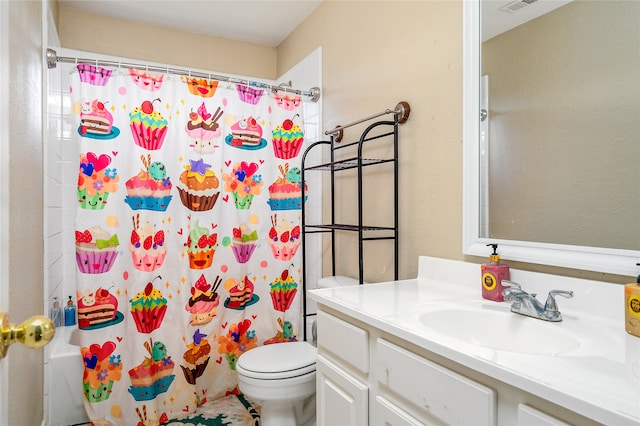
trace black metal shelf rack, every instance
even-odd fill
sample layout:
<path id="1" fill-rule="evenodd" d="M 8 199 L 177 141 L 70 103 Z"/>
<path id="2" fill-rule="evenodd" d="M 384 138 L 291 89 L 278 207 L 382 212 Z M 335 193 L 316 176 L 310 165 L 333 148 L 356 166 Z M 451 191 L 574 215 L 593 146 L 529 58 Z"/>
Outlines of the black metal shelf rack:
<path id="1" fill-rule="evenodd" d="M 324 133 L 330 136 L 330 140 L 324 140 L 313 143 L 303 152 L 301 168 L 301 180 L 304 188 L 309 172 L 328 172 L 330 184 L 330 217 L 328 223 L 307 223 L 304 202 L 302 206 L 301 232 L 302 236 L 302 273 L 303 291 L 305 295 L 307 290 L 306 264 L 307 260 L 306 237 L 310 234 L 324 233 L 330 235 L 331 243 L 331 267 L 332 275 L 336 275 L 336 231 L 357 232 L 358 238 L 359 269 L 358 278 L 360 284 L 364 283 L 364 242 L 376 240 L 392 240 L 394 257 L 394 280 L 398 279 L 399 248 L 398 237 L 398 126 L 408 120 L 410 110 L 409 103 L 399 102 L 394 110 L 387 110 L 347 125 L 338 127 Z M 392 162 L 393 172 L 393 180 L 390 184 L 393 195 L 393 221 L 387 226 L 372 226 L 366 223 L 363 201 L 363 168 Z M 353 223 L 336 223 L 335 179 L 338 172 L 357 168 L 357 220 Z M 363 130 L 358 139 L 347 143 L 342 143 L 344 129 L 388 114 L 392 114 L 394 119 L 375 121 Z M 380 143 L 393 143 L 392 154 L 385 158 L 367 158 L 363 155 L 365 144 L 368 148 L 375 139 Z M 312 165 L 308 164 L 308 156 L 320 149 L 329 162 Z M 336 160 L 336 152 L 349 149 L 358 151 L 356 155 L 347 158 Z M 307 314 L 306 297 L 303 297 L 303 312 L 305 320 L 304 336 L 306 340 L 306 318 L 312 314 Z M 341 151 L 347 153 L 352 151 Z"/>

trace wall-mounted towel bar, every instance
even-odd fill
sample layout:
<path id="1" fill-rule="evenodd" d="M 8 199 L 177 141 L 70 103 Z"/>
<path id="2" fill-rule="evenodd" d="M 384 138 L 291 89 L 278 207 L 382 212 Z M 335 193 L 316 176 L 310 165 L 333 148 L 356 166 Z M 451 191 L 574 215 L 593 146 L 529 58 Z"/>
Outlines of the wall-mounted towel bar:
<path id="1" fill-rule="evenodd" d="M 377 113 L 342 126 L 337 126 L 333 129 L 325 131 L 325 135 L 334 135 L 335 142 L 341 142 L 343 135 L 343 130 L 349 127 L 368 121 L 387 114 L 398 114 L 398 123 L 401 124 L 405 123 L 408 119 L 410 114 L 410 105 L 404 101 L 400 101 L 393 110 L 387 109 L 379 113 Z"/>

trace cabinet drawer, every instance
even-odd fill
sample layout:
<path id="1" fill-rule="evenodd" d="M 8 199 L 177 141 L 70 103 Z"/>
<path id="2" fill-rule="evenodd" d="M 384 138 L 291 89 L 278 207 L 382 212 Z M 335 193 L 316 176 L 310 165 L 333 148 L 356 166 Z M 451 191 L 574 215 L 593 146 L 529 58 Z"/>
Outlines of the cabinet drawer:
<path id="1" fill-rule="evenodd" d="M 332 353 L 334 356 L 347 363 L 350 367 L 363 374 L 367 374 L 369 371 L 368 332 L 364 330 L 325 312 L 319 311 L 317 317 L 318 341 L 318 348 L 320 353 L 324 350 Z"/>
<path id="2" fill-rule="evenodd" d="M 375 401 L 375 425 L 394 426 L 440 426 L 440 423 L 430 423 L 418 420 L 385 398 L 380 396 L 376 396 Z"/>
<path id="3" fill-rule="evenodd" d="M 525 404 L 518 404 L 518 426 L 569 426 L 568 424 L 558 419 Z"/>
<path id="4" fill-rule="evenodd" d="M 376 346 L 377 351 L 376 374 L 377 380 L 398 395 L 422 408 L 433 416 L 448 424 L 461 425 L 478 424 L 493 425 L 496 420 L 496 398 L 493 390 L 484 386 L 389 342 L 383 339 L 377 339 Z"/>

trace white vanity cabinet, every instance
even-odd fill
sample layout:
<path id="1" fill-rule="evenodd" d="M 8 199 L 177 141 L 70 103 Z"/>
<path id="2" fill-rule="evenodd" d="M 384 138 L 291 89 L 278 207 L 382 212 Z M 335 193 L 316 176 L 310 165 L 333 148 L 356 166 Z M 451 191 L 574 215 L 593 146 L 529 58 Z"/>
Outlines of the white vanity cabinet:
<path id="1" fill-rule="evenodd" d="M 594 424 L 589 420 L 511 386 L 452 362 L 380 329 L 325 306 L 320 302 L 317 321 L 318 332 L 317 385 L 317 426 L 352 426 L 375 425 L 409 426 L 424 425 L 513 425 L 526 426 L 539 425 Z"/>
<path id="2" fill-rule="evenodd" d="M 310 294 L 318 306 L 317 422 L 319 426 L 410 425 L 493 425 L 504 426 L 629 425 L 640 426 L 640 340 L 624 332 L 624 314 L 619 307 L 624 294 L 622 286 L 574 278 L 511 269 L 511 278 L 532 292 L 544 295 L 555 289 L 572 290 L 575 297 L 562 301 L 563 322 L 550 323 L 514 315 L 507 304 L 482 299 L 479 283 L 479 264 L 422 256 L 419 261 L 419 273 L 417 279 L 312 290 Z M 577 344 L 553 346 L 553 336 Z M 433 316 L 433 312 L 449 314 Z"/>
<path id="3" fill-rule="evenodd" d="M 316 369 L 317 418 L 317 425 L 368 425 L 368 405 L 369 393 L 367 383 L 367 379 L 369 371 L 369 336 L 367 331 L 351 324 L 325 312 L 318 312 L 317 318 L 318 336 L 318 351 Z"/>
<path id="4" fill-rule="evenodd" d="M 318 332 L 317 382 L 317 424 L 329 426 L 378 424 L 385 425 L 457 424 L 461 425 L 478 424 L 488 425 L 495 424 L 496 393 L 489 388 L 466 378 L 381 337 L 370 339 L 370 335 L 379 336 L 379 332 L 360 324 L 356 325 L 320 309 L 317 320 Z"/>

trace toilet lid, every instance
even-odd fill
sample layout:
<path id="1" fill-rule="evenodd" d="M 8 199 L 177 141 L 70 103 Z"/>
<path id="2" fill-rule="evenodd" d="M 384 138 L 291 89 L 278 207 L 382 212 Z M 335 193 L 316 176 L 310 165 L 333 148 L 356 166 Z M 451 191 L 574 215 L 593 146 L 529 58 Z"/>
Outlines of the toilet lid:
<path id="1" fill-rule="evenodd" d="M 289 342 L 285 343 L 270 344 L 258 347 L 243 353 L 239 358 L 236 367 L 239 373 L 243 374 L 249 377 L 268 379 L 274 379 L 299 376 L 305 374 L 315 371 L 316 357 L 316 348 L 306 342 Z"/>

